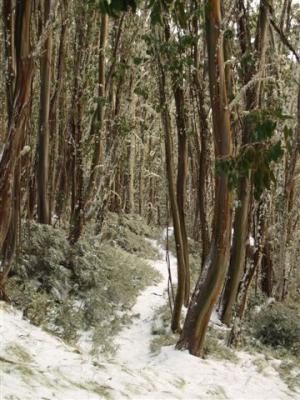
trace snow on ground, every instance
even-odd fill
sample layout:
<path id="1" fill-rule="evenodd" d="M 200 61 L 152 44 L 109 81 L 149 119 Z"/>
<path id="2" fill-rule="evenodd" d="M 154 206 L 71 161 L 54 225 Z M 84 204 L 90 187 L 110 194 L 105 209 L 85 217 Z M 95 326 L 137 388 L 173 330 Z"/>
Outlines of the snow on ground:
<path id="1" fill-rule="evenodd" d="M 116 339 L 119 349 L 115 357 L 109 361 L 102 356 L 97 358 L 88 353 L 90 339 L 88 334 L 83 335 L 79 344 L 80 350 L 68 346 L 57 338 L 32 325 L 22 318 L 21 313 L 0 302 L 0 400 L 45 400 L 49 399 L 68 400 L 92 400 L 109 398 L 116 399 L 184 399 L 188 400 L 197 399 L 277 400 L 300 399 L 296 393 L 290 392 L 271 366 L 263 372 L 258 371 L 250 355 L 243 353 L 238 353 L 240 361 L 236 363 L 209 359 L 203 360 L 191 356 L 186 352 L 180 352 L 171 347 L 164 347 L 158 355 L 154 355 L 150 352 L 151 330 L 157 309 L 165 303 L 165 299 L 168 274 L 166 264 L 163 259 L 164 251 L 156 241 L 153 245 L 158 246 L 162 256 L 162 260 L 151 262 L 154 268 L 161 272 L 163 280 L 144 290 L 138 298 L 132 312 L 135 317 L 131 326 L 124 329 Z M 170 262 L 174 279 L 176 270 L 176 258 L 170 254 Z"/>

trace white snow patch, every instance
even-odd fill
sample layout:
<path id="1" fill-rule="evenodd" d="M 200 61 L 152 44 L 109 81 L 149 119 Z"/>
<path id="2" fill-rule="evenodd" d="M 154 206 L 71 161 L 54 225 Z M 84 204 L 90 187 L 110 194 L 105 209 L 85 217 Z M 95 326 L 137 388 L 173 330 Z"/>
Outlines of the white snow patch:
<path id="1" fill-rule="evenodd" d="M 68 346 L 56 337 L 50 335 L 26 321 L 19 312 L 0 304 L 0 332 L 1 336 L 0 353 L 1 376 L 0 391 L 0 399 L 32 400 L 45 399 L 74 400 L 92 400 L 108 398 L 117 399 L 182 399 L 191 400 L 195 399 L 280 400 L 300 399 L 299 394 L 291 392 L 281 380 L 271 363 L 265 374 L 260 373 L 253 362 L 253 357 L 245 353 L 237 353 L 240 361 L 236 364 L 226 361 L 222 362 L 210 359 L 204 360 L 191 356 L 187 352 L 177 351 L 172 347 L 163 347 L 159 354 L 154 355 L 150 352 L 151 332 L 153 321 L 156 317 L 157 308 L 165 304 L 168 273 L 166 264 L 164 260 L 150 263 L 163 275 L 163 280 L 155 283 L 142 292 L 132 310 L 132 314 L 136 315 L 132 324 L 121 332 L 115 342 L 120 346 L 114 359 L 108 360 L 101 356 L 97 357 L 89 355 L 91 340 L 91 332 L 83 333 L 79 343 L 80 351 Z M 29 353 L 29 360 L 22 359 L 11 350 L 17 345 Z M 176 258 L 170 253 L 170 261 L 174 282 L 176 274 Z M 153 242 L 163 256 L 165 252 L 157 242 Z M 215 313 L 211 321 L 218 324 L 218 319 Z"/>
<path id="2" fill-rule="evenodd" d="M 162 238 L 165 240 L 168 238 L 166 237 L 172 237 L 174 234 L 174 228 L 172 227 L 168 227 L 168 228 L 164 230 Z"/>

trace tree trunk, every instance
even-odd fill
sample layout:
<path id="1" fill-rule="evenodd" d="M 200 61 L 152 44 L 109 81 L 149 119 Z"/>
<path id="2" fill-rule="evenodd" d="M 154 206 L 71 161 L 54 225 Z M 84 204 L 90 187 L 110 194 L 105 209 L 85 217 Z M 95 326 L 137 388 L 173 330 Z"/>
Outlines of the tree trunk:
<path id="1" fill-rule="evenodd" d="M 48 35 L 42 50 L 40 70 L 40 100 L 39 123 L 39 129 L 37 145 L 37 205 L 38 221 L 39 223 L 50 224 L 48 187 L 49 169 L 49 117 L 50 105 L 51 83 L 51 69 L 52 47 L 52 35 L 51 31 Z M 51 0 L 44 0 L 44 14 L 43 27 L 47 23 L 51 9 Z"/>
<path id="2" fill-rule="evenodd" d="M 238 192 L 239 205 L 236 211 L 233 227 L 234 231 L 233 235 L 232 248 L 229 267 L 223 298 L 223 305 L 221 313 L 221 321 L 225 324 L 229 325 L 231 323 L 233 308 L 235 302 L 240 282 L 243 274 L 246 251 L 247 242 L 249 230 L 248 217 L 251 195 L 251 191 L 249 177 L 240 178 Z"/>
<path id="3" fill-rule="evenodd" d="M 271 254 L 271 244 L 269 240 L 270 239 L 267 239 L 263 250 L 263 254 L 261 262 L 261 289 L 264 294 L 268 297 L 272 297 L 273 291 L 273 264 Z"/>
<path id="4" fill-rule="evenodd" d="M 22 2 L 17 2 L 16 9 L 15 45 L 16 57 L 16 80 L 13 99 L 13 105 L 12 116 L 9 125 L 7 137 L 0 162 L 0 248 L 2 246 L 9 228 L 10 222 L 12 205 L 13 177 L 20 150 L 20 144 L 22 143 L 26 133 L 25 127 L 28 116 L 28 107 L 30 102 L 31 92 L 31 85 L 33 73 L 33 61 L 29 57 L 31 48 L 30 43 L 31 0 L 27 0 Z"/>
<path id="5" fill-rule="evenodd" d="M 186 307 L 188 306 L 190 294 L 190 282 L 189 259 L 188 242 L 185 218 L 185 201 L 186 183 L 188 166 L 187 149 L 187 144 L 186 121 L 184 95 L 183 88 L 178 85 L 174 86 L 173 82 L 173 89 L 175 101 L 176 111 L 177 136 L 178 144 L 178 148 L 177 183 L 176 187 L 177 191 L 177 200 L 180 224 L 181 237 L 182 243 L 181 243 L 184 260 L 185 280 L 185 292 L 184 303 Z"/>
<path id="6" fill-rule="evenodd" d="M 74 49 L 74 72 L 73 95 L 71 124 L 71 131 L 73 144 L 72 165 L 72 188 L 71 211 L 70 231 L 69 240 L 71 244 L 76 243 L 81 235 L 83 225 L 84 211 L 84 197 L 83 174 L 83 163 L 82 140 L 82 123 L 83 111 L 82 107 L 83 83 L 83 79 L 84 57 L 85 53 L 84 44 L 85 31 L 84 24 L 85 20 L 83 7 L 79 7 L 78 11 L 79 15 L 76 18 L 76 33 Z"/>
<path id="7" fill-rule="evenodd" d="M 180 332 L 181 328 L 180 320 L 182 307 L 185 301 L 186 281 L 185 258 L 183 250 L 180 223 L 180 218 L 177 201 L 174 174 L 175 172 L 173 156 L 171 130 L 172 130 L 170 113 L 166 97 L 166 80 L 164 68 L 162 64 L 158 49 L 156 49 L 156 56 L 159 78 L 159 85 L 160 101 L 162 124 L 164 131 L 166 162 L 166 170 L 170 202 L 174 229 L 174 233 L 176 246 L 178 282 L 174 305 L 171 325 L 171 329 L 175 332 Z"/>
<path id="8" fill-rule="evenodd" d="M 229 191 L 226 173 L 222 172 L 215 177 L 215 198 L 213 232 L 210 249 L 204 268 L 195 288 L 179 342 L 177 344 L 177 349 L 187 348 L 191 354 L 202 357 L 205 336 L 212 311 L 224 282 L 229 255 L 230 245 L 232 196 Z M 224 70 L 224 62 L 223 45 L 221 35 L 221 17 L 220 0 L 208 0 L 206 4 L 206 32 L 208 52 L 208 60 L 211 106 L 212 106 L 215 153 L 217 159 L 230 156 L 232 151 L 232 142 Z"/>
<path id="9" fill-rule="evenodd" d="M 251 206 L 251 172 L 248 175 L 239 177 L 238 188 L 238 194 L 237 198 L 238 208 L 236 209 L 233 226 L 234 228 L 231 255 L 228 273 L 222 301 L 221 314 L 221 321 L 228 325 L 231 323 L 233 310 L 237 295 L 240 281 L 242 277 L 244 267 L 247 242 L 249 231 L 248 217 Z M 257 69 L 250 69 L 246 66 L 243 71 L 244 83 L 245 85 L 252 79 L 254 74 L 262 71 L 264 63 L 266 47 L 266 37 L 268 28 L 267 11 L 262 3 L 260 6 L 260 13 L 258 21 L 254 55 L 256 59 Z M 239 1 L 239 13 L 240 45 L 242 52 L 242 56 L 245 56 L 251 47 L 248 24 L 245 12 L 243 1 Z M 246 93 L 246 110 L 251 111 L 256 108 L 259 103 L 261 88 L 259 83 L 248 89 Z M 248 145 L 250 138 L 250 128 L 246 121 L 243 126 L 242 137 L 242 145 Z"/>
<path id="10" fill-rule="evenodd" d="M 62 172 L 63 164 L 63 156 L 65 147 L 64 138 L 60 128 L 63 123 L 63 118 L 59 118 L 64 114 L 63 102 L 60 96 L 64 96 L 63 90 L 64 84 L 64 79 L 66 51 L 66 44 L 67 22 L 66 16 L 67 12 L 67 0 L 63 0 L 61 4 L 61 27 L 58 52 L 57 58 L 56 77 L 55 87 L 51 98 L 49 116 L 49 124 L 50 133 L 49 131 L 51 146 L 50 155 L 49 188 L 49 206 L 50 224 L 52 214 L 55 207 L 55 198 L 57 195 L 57 190 Z"/>
<path id="11" fill-rule="evenodd" d="M 258 206 L 256 212 L 256 216 L 254 229 L 256 230 L 255 234 L 256 242 L 255 244 L 256 250 L 252 259 L 246 265 L 243 276 L 239 286 L 238 291 L 236 303 L 236 309 L 235 316 L 230 334 L 228 340 L 228 345 L 236 344 L 240 334 L 241 328 L 241 322 L 244 316 L 245 311 L 248 297 L 248 292 L 255 274 L 258 270 L 261 264 L 263 256 L 263 250 L 265 245 L 267 224 L 267 210 L 268 206 L 266 200 L 264 204 L 263 200 Z"/>
<path id="12" fill-rule="evenodd" d="M 12 2 L 11 0 L 3 0 L 2 10 L 4 41 L 4 52 L 6 60 L 6 72 L 5 77 L 6 89 L 7 111 L 9 122 L 12 116 L 13 108 L 13 103 L 14 89 L 16 69 L 15 51 L 14 40 L 14 18 Z"/>
<path id="13" fill-rule="evenodd" d="M 104 118 L 105 104 L 105 89 L 106 85 L 105 78 L 105 69 L 106 65 L 105 58 L 105 53 L 108 31 L 108 27 L 109 23 L 107 14 L 101 14 L 101 25 L 99 43 L 98 82 L 99 86 L 98 93 L 98 101 L 96 110 L 93 116 L 91 128 L 91 133 L 95 139 L 93 156 L 89 180 L 85 196 L 87 202 L 92 195 L 94 190 L 94 185 L 99 174 L 99 170 L 103 155 L 102 134 Z"/>
<path id="14" fill-rule="evenodd" d="M 3 254 L 3 262 L 2 271 L 0 275 L 0 299 L 9 301 L 7 295 L 6 297 L 4 286 L 10 270 L 15 252 L 17 232 L 17 225 L 19 216 L 20 188 L 20 170 L 19 166 L 21 154 L 21 147 L 24 143 L 26 132 L 26 124 L 28 117 L 28 113 L 31 94 L 31 85 L 33 74 L 33 63 L 30 57 L 30 30 L 31 8 L 31 1 L 28 0 L 23 2 L 17 2 L 16 8 L 15 31 L 14 42 L 11 46 L 11 53 L 16 54 L 16 78 L 15 85 L 12 96 L 13 81 L 8 79 L 7 84 L 8 124 L 8 133 L 2 155 L 0 161 L 0 247 Z M 13 34 L 11 30 L 13 25 L 12 16 L 11 12 L 9 30 L 6 36 L 12 38 Z M 6 2 L 2 5 L 7 8 L 11 11 L 11 6 L 10 2 Z"/>
<path id="15" fill-rule="evenodd" d="M 289 276 L 286 260 L 287 247 L 289 242 L 289 228 L 291 221 L 291 206 L 293 198 L 293 189 L 295 182 L 295 172 L 300 150 L 300 87 L 299 85 L 297 104 L 297 123 L 293 140 L 293 143 L 288 154 L 289 158 L 287 163 L 287 167 L 284 191 L 282 218 L 282 223 L 280 241 L 279 268 L 281 275 L 280 283 L 279 283 L 276 294 L 278 299 L 282 301 L 286 299 L 288 292 L 288 274 Z"/>

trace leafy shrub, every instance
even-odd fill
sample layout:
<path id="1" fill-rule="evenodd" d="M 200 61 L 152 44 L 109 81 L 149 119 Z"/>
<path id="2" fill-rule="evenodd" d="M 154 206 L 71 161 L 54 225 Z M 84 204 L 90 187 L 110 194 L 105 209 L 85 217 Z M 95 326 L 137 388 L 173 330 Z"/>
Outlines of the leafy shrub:
<path id="1" fill-rule="evenodd" d="M 300 307 L 295 305 L 289 305 L 278 303 L 274 303 L 262 310 L 257 316 L 253 323 L 254 337 L 259 340 L 264 344 L 276 348 L 281 347 L 290 350 L 293 354 L 300 355 Z"/>

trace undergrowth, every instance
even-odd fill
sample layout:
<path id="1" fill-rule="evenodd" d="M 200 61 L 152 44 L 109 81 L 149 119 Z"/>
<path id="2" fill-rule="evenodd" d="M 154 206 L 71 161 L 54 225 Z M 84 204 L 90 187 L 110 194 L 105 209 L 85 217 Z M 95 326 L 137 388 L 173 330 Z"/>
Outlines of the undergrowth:
<path id="1" fill-rule="evenodd" d="M 264 366 L 271 364 L 278 372 L 280 376 L 292 390 L 300 388 L 300 370 L 299 366 L 300 346 L 300 305 L 294 302 L 282 303 L 274 302 L 270 303 L 258 293 L 256 303 L 250 296 L 250 302 L 248 312 L 244 322 L 244 327 L 243 336 L 238 348 L 255 355 L 260 354 L 264 359 L 258 358 L 259 368 L 263 370 Z"/>
<path id="2" fill-rule="evenodd" d="M 13 304 L 19 308 L 30 321 L 59 336 L 70 343 L 75 344 L 84 330 L 91 332 L 94 349 L 98 351 L 114 351 L 112 337 L 120 331 L 122 325 L 129 322 L 131 309 L 141 290 L 160 278 L 158 273 L 145 261 L 137 256 L 145 252 L 147 258 L 157 258 L 157 253 L 143 237 L 154 235 L 154 230 L 140 220 L 136 222 L 132 216 L 120 218 L 112 213 L 101 238 L 91 232 L 86 232 L 76 245 L 70 246 L 66 238 L 66 233 L 61 229 L 28 221 L 23 225 L 20 251 L 17 260 L 7 284 L 7 292 Z"/>

